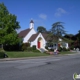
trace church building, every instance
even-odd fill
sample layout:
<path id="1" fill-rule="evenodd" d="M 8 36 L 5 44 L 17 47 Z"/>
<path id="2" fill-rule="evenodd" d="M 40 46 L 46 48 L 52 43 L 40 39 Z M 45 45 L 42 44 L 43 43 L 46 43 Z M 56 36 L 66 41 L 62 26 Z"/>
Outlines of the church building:
<path id="1" fill-rule="evenodd" d="M 23 43 L 30 43 L 30 47 L 34 46 L 35 44 L 36 46 L 37 49 L 41 49 L 41 48 L 45 50 L 45 48 L 47 40 L 46 37 L 47 39 L 47 34 L 45 33 L 37 33 L 34 28 L 34 23 L 32 19 L 30 22 L 30 25 L 28 29 L 23 30 L 19 33 L 19 37 L 23 39 Z"/>
<path id="2" fill-rule="evenodd" d="M 28 29 L 23 30 L 19 33 L 19 37 L 23 39 L 23 43 L 30 43 L 30 47 L 34 46 L 35 44 L 36 48 L 36 49 L 41 50 L 39 49 L 47 50 L 45 48 L 46 44 L 49 39 L 48 37 L 47 39 L 48 35 L 47 33 L 37 33 L 34 28 L 34 23 L 32 19 L 30 22 L 30 25 Z M 67 43 L 66 48 L 68 48 L 68 44 Z"/>

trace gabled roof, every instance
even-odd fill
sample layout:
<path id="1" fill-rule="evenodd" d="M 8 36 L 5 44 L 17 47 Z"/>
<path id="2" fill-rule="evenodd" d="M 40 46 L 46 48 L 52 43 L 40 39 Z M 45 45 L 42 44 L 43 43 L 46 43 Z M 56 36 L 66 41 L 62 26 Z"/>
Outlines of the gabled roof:
<path id="1" fill-rule="evenodd" d="M 50 38 L 48 33 L 42 33 L 42 35 L 46 41 L 47 41 L 51 40 L 51 36 Z"/>
<path id="2" fill-rule="evenodd" d="M 41 33 L 45 40 L 47 40 L 48 36 L 48 34 L 46 33 Z"/>
<path id="3" fill-rule="evenodd" d="M 28 41 L 30 41 L 30 42 L 35 40 L 39 33 L 35 33 L 37 34 L 33 34 Z"/>
<path id="4" fill-rule="evenodd" d="M 27 30 L 23 30 L 17 35 L 21 38 L 24 38 L 30 31 L 32 29 L 25 29 Z"/>
<path id="5" fill-rule="evenodd" d="M 35 33 L 37 34 L 33 34 L 28 41 L 30 41 L 30 42 L 35 40 L 39 33 Z M 51 38 L 49 38 L 47 33 L 41 33 L 43 37 L 46 41 L 50 39 Z"/>

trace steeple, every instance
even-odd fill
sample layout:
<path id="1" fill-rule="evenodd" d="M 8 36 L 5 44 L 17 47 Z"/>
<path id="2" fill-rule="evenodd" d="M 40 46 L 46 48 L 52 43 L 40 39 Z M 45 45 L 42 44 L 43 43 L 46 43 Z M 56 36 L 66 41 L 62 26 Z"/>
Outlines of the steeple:
<path id="1" fill-rule="evenodd" d="M 34 28 L 34 23 L 32 19 L 30 22 L 30 29 Z"/>

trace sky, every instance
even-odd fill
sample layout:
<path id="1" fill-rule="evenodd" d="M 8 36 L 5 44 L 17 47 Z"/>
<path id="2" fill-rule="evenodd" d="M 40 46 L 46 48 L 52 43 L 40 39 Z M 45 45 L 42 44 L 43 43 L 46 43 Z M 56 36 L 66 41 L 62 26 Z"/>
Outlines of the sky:
<path id="1" fill-rule="evenodd" d="M 35 30 L 36 30 L 38 26 L 42 26 L 46 28 L 48 30 L 50 30 L 52 28 L 52 24 L 59 21 L 62 22 L 64 22 L 63 27 L 64 25 L 64 27 L 67 32 L 67 34 L 77 34 L 80 29 L 80 0 L 0 0 L 0 3 L 3 2 L 7 8 L 8 10 L 11 14 L 15 14 L 17 17 L 17 21 L 21 22 L 20 23 L 21 28 L 17 31 L 20 32 L 22 30 L 29 28 L 30 20 L 32 19 L 34 22 L 34 26 Z"/>

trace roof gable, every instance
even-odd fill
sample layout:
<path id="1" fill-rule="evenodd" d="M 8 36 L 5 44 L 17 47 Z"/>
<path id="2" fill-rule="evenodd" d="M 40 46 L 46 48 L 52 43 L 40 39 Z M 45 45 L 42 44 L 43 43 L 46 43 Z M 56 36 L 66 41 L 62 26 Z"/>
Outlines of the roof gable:
<path id="1" fill-rule="evenodd" d="M 39 33 L 35 33 L 37 34 L 33 34 L 28 41 L 30 41 L 30 42 L 35 40 Z"/>
<path id="2" fill-rule="evenodd" d="M 37 34 L 33 34 L 28 41 L 30 41 L 30 42 L 35 40 L 36 38 L 39 34 L 40 33 L 35 33 Z M 46 41 L 50 39 L 47 33 L 41 33 L 43 37 Z"/>
<path id="3" fill-rule="evenodd" d="M 24 29 L 26 30 L 22 30 L 18 35 L 20 38 L 24 38 L 30 31 L 32 29 Z"/>

